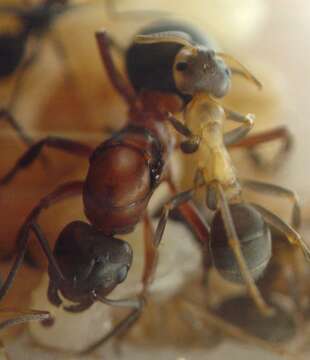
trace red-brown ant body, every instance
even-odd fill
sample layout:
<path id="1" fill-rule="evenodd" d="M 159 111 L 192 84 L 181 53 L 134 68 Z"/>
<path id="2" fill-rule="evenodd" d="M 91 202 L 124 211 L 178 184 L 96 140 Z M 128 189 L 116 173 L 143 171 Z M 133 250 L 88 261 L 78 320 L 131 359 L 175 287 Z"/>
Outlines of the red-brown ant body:
<path id="1" fill-rule="evenodd" d="M 84 351 L 89 352 L 117 333 L 125 330 L 138 318 L 143 307 L 145 294 L 155 268 L 156 260 L 156 249 L 151 226 L 146 210 L 150 198 L 160 182 L 167 181 L 175 195 L 175 188 L 171 179 L 168 160 L 174 148 L 175 140 L 167 124 L 166 114 L 180 110 L 182 102 L 174 95 L 170 96 L 153 93 L 143 93 L 137 96 L 125 83 L 114 66 L 109 51 L 109 42 L 105 32 L 98 32 L 97 38 L 101 55 L 108 73 L 114 86 L 129 104 L 130 124 L 93 150 L 90 146 L 73 141 L 55 137 L 48 137 L 31 146 L 2 180 L 2 184 L 10 182 L 19 170 L 30 165 L 39 155 L 44 146 L 55 148 L 78 156 L 89 157 L 90 165 L 85 181 L 75 181 L 64 184 L 42 199 L 29 215 L 19 231 L 17 242 L 17 256 L 9 274 L 0 292 L 1 299 L 10 287 L 25 254 L 30 230 L 35 234 L 49 261 L 49 272 L 50 280 L 47 298 L 56 306 L 60 306 L 62 301 L 58 293 L 75 304 L 63 307 L 68 311 L 77 312 L 90 308 L 94 301 L 100 301 L 106 304 L 133 308 L 132 312 L 101 340 Z M 142 292 L 137 298 L 121 300 L 111 300 L 106 297 L 117 285 L 125 280 L 132 261 L 132 250 L 128 243 L 114 237 L 115 234 L 129 233 L 142 218 L 145 225 L 145 267 L 142 278 L 143 286 Z M 91 224 L 75 221 L 67 225 L 57 239 L 54 252 L 51 251 L 37 220 L 43 210 L 64 199 L 82 194 L 85 213 Z M 201 242 L 206 238 L 208 230 L 194 209 L 190 204 L 184 204 L 182 212 L 197 233 Z"/>

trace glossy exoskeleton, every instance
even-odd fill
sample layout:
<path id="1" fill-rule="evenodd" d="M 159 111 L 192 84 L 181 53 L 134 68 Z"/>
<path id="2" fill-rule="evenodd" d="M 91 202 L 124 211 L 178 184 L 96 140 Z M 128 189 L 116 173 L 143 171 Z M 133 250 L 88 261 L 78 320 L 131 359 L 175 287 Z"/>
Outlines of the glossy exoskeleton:
<path id="1" fill-rule="evenodd" d="M 249 204 L 238 203 L 230 206 L 230 210 L 242 251 L 248 267 L 254 280 L 257 280 L 263 273 L 272 255 L 271 236 L 270 230 L 262 216 L 254 207 Z M 214 264 L 221 275 L 228 280 L 239 283 L 243 282 L 242 276 L 240 272 L 238 263 L 235 259 L 232 248 L 229 245 L 229 241 L 220 211 L 218 210 L 215 214 L 211 224 L 211 234 L 210 249 Z"/>
<path id="2" fill-rule="evenodd" d="M 86 309 L 92 305 L 95 300 L 110 305 L 130 307 L 134 310 L 101 340 L 84 351 L 86 353 L 96 348 L 111 337 L 129 328 L 141 314 L 147 290 L 155 269 L 157 254 L 156 245 L 150 220 L 147 214 L 147 206 L 150 198 L 159 184 L 167 180 L 172 194 L 177 193 L 171 177 L 169 158 L 175 146 L 175 137 L 169 126 L 167 114 L 177 112 L 181 107 L 181 101 L 174 95 L 169 96 L 154 92 L 146 92 L 136 95 L 123 79 L 115 67 L 109 49 L 109 40 L 105 31 L 97 32 L 97 39 L 103 62 L 112 83 L 129 106 L 129 118 L 128 125 L 94 149 L 87 145 L 74 141 L 57 137 L 49 137 L 37 142 L 30 147 L 1 181 L 2 184 L 10 182 L 20 170 L 27 167 L 37 158 L 44 147 L 50 147 L 78 156 L 89 158 L 89 168 L 85 181 L 76 181 L 65 183 L 43 198 L 33 209 L 19 231 L 17 242 L 18 246 L 16 259 L 8 276 L 0 292 L 0 299 L 6 294 L 22 261 L 26 251 L 29 232 L 34 232 L 49 261 L 49 282 L 48 299 L 57 306 L 62 304 L 61 295 L 75 304 L 63 308 L 68 311 L 78 312 Z M 142 279 L 143 289 L 140 295 L 132 299 L 118 300 L 111 300 L 105 297 L 119 284 L 124 281 L 132 262 L 132 250 L 128 244 L 113 235 L 131 232 L 140 220 L 144 221 L 145 254 L 146 258 Z M 55 249 L 51 251 L 37 220 L 41 212 L 55 203 L 76 195 L 82 195 L 85 214 L 90 223 L 75 221 L 66 226 L 57 239 Z M 180 210 L 194 229 L 202 244 L 208 236 L 208 230 L 191 204 L 184 204 Z"/>
<path id="3" fill-rule="evenodd" d="M 145 89 L 163 91 L 172 93 L 176 93 L 186 99 L 186 95 L 178 89 L 172 70 L 174 66 L 179 67 L 183 65 L 175 65 L 176 57 L 179 52 L 184 46 L 178 43 L 164 43 L 142 44 L 134 42 L 128 48 L 126 52 L 126 67 L 131 84 L 138 92 Z M 193 42 L 204 46 L 208 49 L 212 49 L 211 43 L 204 33 L 190 25 L 182 22 L 174 21 L 170 20 L 157 22 L 144 28 L 139 31 L 139 35 L 146 35 L 164 32 L 181 32 L 188 35 Z"/>

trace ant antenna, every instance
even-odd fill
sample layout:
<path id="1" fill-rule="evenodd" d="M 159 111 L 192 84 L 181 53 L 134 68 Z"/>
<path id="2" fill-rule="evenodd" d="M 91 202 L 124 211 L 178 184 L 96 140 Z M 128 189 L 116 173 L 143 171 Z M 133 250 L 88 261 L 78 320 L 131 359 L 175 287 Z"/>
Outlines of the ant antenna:
<path id="1" fill-rule="evenodd" d="M 176 43 L 187 47 L 194 48 L 196 47 L 189 41 L 191 41 L 191 37 L 187 34 L 185 32 L 179 31 L 166 31 L 168 32 L 163 32 L 155 33 L 148 35 L 136 35 L 134 41 L 136 43 L 144 44 L 163 43 Z"/>
<path id="2" fill-rule="evenodd" d="M 258 79 L 243 65 L 237 60 L 232 56 L 225 53 L 220 52 L 216 52 L 216 55 L 234 63 L 237 67 L 235 70 L 233 67 L 232 71 L 239 74 L 243 76 L 248 80 L 252 82 L 257 86 L 259 90 L 261 90 L 263 86 L 262 85 Z"/>

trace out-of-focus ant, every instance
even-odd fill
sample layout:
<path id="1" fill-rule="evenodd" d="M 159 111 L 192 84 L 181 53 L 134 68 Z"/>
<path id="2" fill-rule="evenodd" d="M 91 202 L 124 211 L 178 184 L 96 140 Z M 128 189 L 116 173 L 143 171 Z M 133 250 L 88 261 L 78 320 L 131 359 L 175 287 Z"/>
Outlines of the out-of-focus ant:
<path id="1" fill-rule="evenodd" d="M 12 114 L 14 106 L 18 97 L 21 87 L 24 75 L 29 68 L 36 62 L 39 56 L 43 37 L 48 34 L 51 41 L 56 52 L 62 61 L 66 62 L 66 53 L 63 45 L 56 35 L 52 33 L 51 28 L 55 21 L 62 15 L 74 9 L 78 9 L 82 4 L 69 4 L 67 0 L 44 0 L 36 5 L 24 7 L 9 5 L 0 5 L 0 15 L 5 15 L 15 17 L 20 24 L 20 29 L 15 33 L 7 30 L 0 33 L 0 81 L 10 76 L 15 73 L 17 73 L 14 86 L 8 103 L 5 107 L 0 109 L 0 118 L 4 120 L 16 131 L 20 138 L 25 144 L 29 145 L 33 143 L 31 138 L 18 123 Z M 69 68 L 66 63 L 66 75 L 69 75 Z M 29 55 L 27 49 L 30 46 Z"/>
<path id="2" fill-rule="evenodd" d="M 187 104 L 184 111 L 184 123 L 170 115 L 171 122 L 180 133 L 187 138 L 182 144 L 182 150 L 187 153 L 198 152 L 198 160 L 196 174 L 193 188 L 172 198 L 164 208 L 155 237 L 156 245 L 160 242 L 170 210 L 191 199 L 198 189 L 203 187 L 206 191 L 206 207 L 215 213 L 211 222 L 210 243 L 210 251 L 213 262 L 218 271 L 228 280 L 246 284 L 249 293 L 262 313 L 266 315 L 272 313 L 272 309 L 266 304 L 257 288 L 254 280 L 261 276 L 268 263 L 271 256 L 271 238 L 268 223 L 286 234 L 287 238 L 291 243 L 300 247 L 306 255 L 310 256 L 310 249 L 295 230 L 300 221 L 300 211 L 296 194 L 292 191 L 276 185 L 247 180 L 243 181 L 239 180 L 226 147 L 237 143 L 247 135 L 254 123 L 254 117 L 250 115 L 245 116 L 225 108 L 218 104 L 214 98 L 224 96 L 228 91 L 230 84 L 230 74 L 229 69 L 219 56 L 224 56 L 207 48 L 193 43 L 185 33 L 169 32 L 138 36 L 136 42 L 143 44 L 178 44 L 180 49 L 175 57 L 173 67 L 173 80 L 177 90 L 189 95 L 193 98 Z M 245 202 L 242 196 L 242 187 L 246 187 L 252 190 L 288 198 L 293 203 L 292 227 L 263 207 Z M 238 127 L 226 133 L 223 130 L 223 123 L 226 118 L 242 124 Z M 257 83 L 255 79 L 244 71 L 246 77 Z"/>
<path id="3" fill-rule="evenodd" d="M 115 67 L 109 51 L 109 41 L 106 32 L 97 32 L 97 39 L 103 62 L 113 85 L 129 105 L 129 125 L 104 142 L 95 149 L 75 141 L 54 137 L 48 137 L 32 145 L 2 180 L 2 185 L 12 180 L 19 170 L 28 166 L 38 157 L 43 147 L 50 147 L 82 157 L 89 157 L 90 165 L 85 181 L 75 181 L 64 184 L 42 199 L 33 209 L 19 231 L 17 242 L 17 255 L 9 274 L 0 292 L 0 298 L 3 298 L 10 287 L 26 252 L 28 236 L 31 231 L 35 234 L 49 262 L 49 275 L 50 279 L 48 297 L 52 304 L 60 306 L 62 302 L 59 294 L 75 304 L 63 307 L 68 311 L 77 312 L 87 309 L 97 300 L 105 304 L 133 308 L 132 312 L 101 340 L 86 349 L 83 353 L 93 350 L 113 336 L 127 329 L 134 323 L 141 313 L 144 303 L 148 285 L 152 278 L 156 263 L 157 253 L 151 225 L 146 209 L 150 198 L 159 184 L 167 180 L 173 195 L 176 190 L 171 178 L 169 158 L 174 148 L 175 139 L 167 121 L 167 114 L 176 112 L 182 107 L 178 97 L 154 92 L 136 95 L 123 79 Z M 111 300 L 106 297 L 119 284 L 125 280 L 132 261 L 132 250 L 127 242 L 117 239 L 114 235 L 130 232 L 142 218 L 145 228 L 145 269 L 142 277 L 143 289 L 141 294 L 133 299 Z M 84 211 L 90 223 L 75 221 L 67 225 L 59 235 L 53 252 L 51 251 L 37 220 L 43 210 L 67 198 L 83 194 Z M 180 210 L 194 229 L 202 244 L 208 236 L 208 229 L 191 204 L 185 204 Z"/>

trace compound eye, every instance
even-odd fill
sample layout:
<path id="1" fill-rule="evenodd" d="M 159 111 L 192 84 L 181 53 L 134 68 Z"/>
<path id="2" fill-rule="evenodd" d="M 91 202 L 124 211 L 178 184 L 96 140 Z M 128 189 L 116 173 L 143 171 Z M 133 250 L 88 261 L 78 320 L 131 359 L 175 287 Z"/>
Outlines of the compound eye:
<path id="1" fill-rule="evenodd" d="M 118 272 L 117 277 L 117 282 L 120 283 L 124 281 L 126 279 L 128 271 L 128 267 L 127 266 L 123 266 Z"/>
<path id="2" fill-rule="evenodd" d="M 188 63 L 184 62 L 180 62 L 176 64 L 176 70 L 181 71 L 186 71 L 188 68 Z"/>

